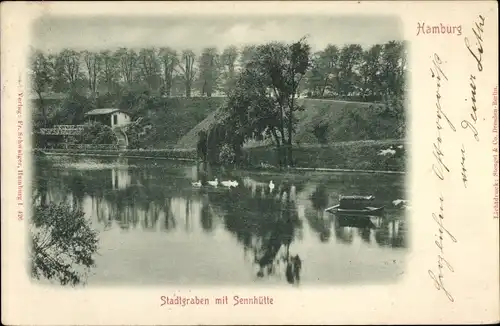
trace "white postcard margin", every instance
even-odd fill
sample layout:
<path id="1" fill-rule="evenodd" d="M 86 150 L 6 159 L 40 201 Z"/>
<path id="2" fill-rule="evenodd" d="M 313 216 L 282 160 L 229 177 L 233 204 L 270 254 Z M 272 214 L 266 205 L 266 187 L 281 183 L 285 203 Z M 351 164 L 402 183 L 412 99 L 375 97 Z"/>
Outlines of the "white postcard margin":
<path id="1" fill-rule="evenodd" d="M 112 3 L 3 3 L 1 8 L 2 62 L 2 236 L 2 322 L 9 324 L 234 324 L 267 324 L 452 323 L 493 322 L 499 320 L 499 241 L 498 196 L 495 210 L 495 181 L 498 188 L 498 131 L 494 132 L 494 92 L 498 79 L 498 38 L 497 3 L 492 1 L 458 2 L 252 2 L 232 3 L 228 2 Z M 347 14 L 366 15 L 398 15 L 404 23 L 405 39 L 409 41 L 410 89 L 408 104 L 410 114 L 411 148 L 408 197 L 412 204 L 410 223 L 411 244 L 404 279 L 392 285 L 351 285 L 330 287 L 270 288 L 169 288 L 160 286 L 140 288 L 59 289 L 32 285 L 27 274 L 26 228 L 29 209 L 18 201 L 18 142 L 22 137 L 24 157 L 22 164 L 24 197 L 29 195 L 29 108 L 21 93 L 27 93 L 26 53 L 30 43 L 29 32 L 31 23 L 42 14 L 70 14 L 82 15 L 171 14 L 216 15 L 220 14 L 333 15 Z M 274 304 L 266 306 L 207 306 L 161 307 L 160 296 L 176 293 L 210 297 L 267 295 L 274 297 Z M 463 26 L 463 35 L 417 34 L 418 26 L 423 23 L 433 26 Z M 472 110 L 471 80 L 475 86 L 476 111 Z M 441 264 L 442 283 L 437 285 L 430 275 L 439 276 Z M 482 71 L 478 70 L 478 45 L 482 47 L 481 61 Z M 462 172 L 466 173 L 467 185 L 465 189 Z M 465 37 L 469 40 L 471 51 L 467 49 Z M 440 110 L 436 108 L 438 90 Z M 479 42 L 473 30 L 481 34 Z M 454 125 L 454 132 L 446 118 Z"/>

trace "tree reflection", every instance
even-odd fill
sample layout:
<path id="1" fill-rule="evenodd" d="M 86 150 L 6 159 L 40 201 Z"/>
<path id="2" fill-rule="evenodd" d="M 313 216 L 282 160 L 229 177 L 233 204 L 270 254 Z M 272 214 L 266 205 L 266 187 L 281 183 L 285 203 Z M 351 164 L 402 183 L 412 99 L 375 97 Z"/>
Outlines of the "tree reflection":
<path id="1" fill-rule="evenodd" d="M 370 241 L 371 230 L 376 228 L 376 225 L 372 222 L 371 217 L 367 216 L 336 215 L 334 225 L 335 230 L 335 234 L 337 238 L 341 242 L 349 244 L 353 242 L 354 235 L 354 231 L 356 228 L 358 233 L 364 241 L 369 243 Z"/>
<path id="2" fill-rule="evenodd" d="M 375 240 L 380 246 L 398 248 L 406 248 L 407 245 L 406 240 L 406 236 L 407 230 L 406 221 L 401 219 L 386 219 L 382 221 L 380 228 L 377 229 L 375 233 Z"/>
<path id="3" fill-rule="evenodd" d="M 258 268 L 257 276 L 261 277 L 275 275 L 278 268 L 283 262 L 286 266 L 285 275 L 289 283 L 296 283 L 300 280 L 301 260 L 298 255 L 290 255 L 290 248 L 295 236 L 297 229 L 301 227 L 296 208 L 292 200 L 289 189 L 283 187 L 277 195 L 264 193 L 264 197 L 252 197 L 252 187 L 248 187 L 245 191 L 235 192 L 230 195 L 217 193 L 208 194 L 211 204 L 219 206 L 225 213 L 224 218 L 226 229 L 235 234 L 237 239 L 244 247 L 244 252 L 253 251 L 254 261 Z"/>
<path id="4" fill-rule="evenodd" d="M 353 233 L 351 228 L 349 227 L 345 227 L 340 224 L 337 219 L 335 219 L 334 226 L 334 231 L 337 241 L 338 241 L 345 244 L 351 244 L 353 241 Z"/>
<path id="5" fill-rule="evenodd" d="M 164 228 L 166 231 L 170 231 L 175 229 L 177 224 L 176 221 L 175 216 L 172 214 L 171 209 L 170 199 L 166 198 L 164 201 L 164 213 L 165 215 Z"/>
<path id="6" fill-rule="evenodd" d="M 306 208 L 306 217 L 312 229 L 318 233 L 320 241 L 324 243 L 329 242 L 331 235 L 331 223 L 329 219 L 325 217 L 325 210 L 328 204 L 328 195 L 326 186 L 320 183 L 310 197 L 311 203 L 315 213 L 314 215 L 308 213 L 308 211 Z"/>
<path id="7" fill-rule="evenodd" d="M 209 204 L 205 201 L 203 201 L 202 204 L 200 217 L 202 229 L 208 232 L 212 231 L 214 227 L 213 219 L 212 214 L 210 210 Z"/>
<path id="8" fill-rule="evenodd" d="M 326 186 L 323 184 L 319 184 L 313 193 L 310 198 L 312 203 L 313 208 L 317 211 L 318 211 L 325 212 L 323 211 L 327 208 L 328 202 L 328 195 Z"/>
<path id="9" fill-rule="evenodd" d="M 341 228 L 349 230 L 349 234 L 348 239 L 345 243 L 351 243 L 353 235 L 353 228 L 357 229 L 357 233 L 364 242 L 369 243 L 371 242 L 372 229 L 376 229 L 376 225 L 372 222 L 372 218 L 376 218 L 377 217 L 361 216 L 338 215 L 335 222 L 336 228 Z M 342 236 L 340 238 L 343 243 L 346 238 L 342 237 L 345 232 L 346 231 L 338 233 Z"/>

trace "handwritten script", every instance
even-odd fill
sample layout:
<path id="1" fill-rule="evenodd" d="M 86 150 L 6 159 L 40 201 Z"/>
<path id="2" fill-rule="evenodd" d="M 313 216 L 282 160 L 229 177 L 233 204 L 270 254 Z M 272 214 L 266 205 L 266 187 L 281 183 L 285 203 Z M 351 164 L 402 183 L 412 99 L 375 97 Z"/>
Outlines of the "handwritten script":
<path id="1" fill-rule="evenodd" d="M 448 79 L 442 68 L 442 61 L 438 54 L 434 54 L 432 62 L 434 67 L 430 68 L 432 78 L 436 79 L 436 91 L 435 95 L 436 101 L 436 139 L 433 145 L 433 154 L 436 160 L 432 167 L 434 172 L 440 180 L 444 180 L 444 173 L 450 171 L 444 160 L 444 154 L 442 148 L 443 140 L 441 130 L 443 129 L 442 120 L 444 119 L 454 133 L 456 129 L 444 111 L 441 104 L 441 95 L 440 90 L 444 81 L 448 81 Z"/>
<path id="2" fill-rule="evenodd" d="M 438 233 L 436 236 L 435 244 L 439 250 L 439 254 L 437 256 L 437 266 L 438 270 L 437 275 L 433 271 L 429 269 L 428 273 L 432 280 L 433 279 L 435 287 L 439 290 L 443 291 L 451 302 L 454 302 L 454 298 L 445 286 L 444 281 L 444 271 L 445 267 L 449 272 L 454 272 L 454 269 L 444 255 L 444 239 L 446 235 L 450 239 L 455 243 L 457 242 L 456 238 L 452 235 L 450 231 L 444 226 L 444 199 L 441 194 L 439 198 L 440 203 L 439 214 L 432 213 L 432 217 L 438 226 Z"/>
<path id="3" fill-rule="evenodd" d="M 441 103 L 442 96 L 440 90 L 444 82 L 449 80 L 445 72 L 444 73 L 443 61 L 438 54 L 434 54 L 432 60 L 431 77 L 435 79 L 436 85 L 435 99 L 436 103 L 436 138 L 433 144 L 433 153 L 435 160 L 432 166 L 433 171 L 439 181 L 443 181 L 447 173 L 451 172 L 444 160 L 444 154 L 442 146 L 444 142 L 442 132 L 446 124 L 452 132 L 456 132 L 456 128 L 446 114 Z M 436 234 L 437 240 L 435 240 L 435 244 L 439 250 L 437 257 L 437 274 L 431 269 L 428 270 L 428 274 L 434 282 L 436 288 L 443 291 L 450 301 L 454 302 L 454 298 L 450 292 L 445 286 L 444 280 L 445 276 L 444 270 L 445 268 L 449 271 L 454 272 L 454 268 L 445 257 L 444 252 L 444 240 L 446 234 L 453 242 L 457 242 L 456 238 L 448 230 L 444 225 L 444 198 L 442 194 L 439 197 L 439 213 L 432 213 L 432 217 L 438 226 L 438 234 Z"/>
<path id="4" fill-rule="evenodd" d="M 441 89 L 448 80 L 444 65 L 446 61 L 442 59 L 439 55 L 435 53 L 432 58 L 431 69 L 430 67 L 431 76 L 436 84 L 435 98 L 436 108 L 436 136 L 432 146 L 433 155 L 435 160 L 432 165 L 432 169 L 440 184 L 453 169 L 449 162 L 445 160 L 443 132 L 447 126 L 451 132 L 455 133 L 456 129 L 446 113 L 446 109 L 442 103 L 442 95 Z M 432 212 L 432 217 L 437 226 L 437 230 L 434 243 L 438 250 L 437 259 L 437 269 L 428 269 L 428 274 L 433 281 L 435 288 L 443 292 L 450 301 L 454 303 L 455 299 L 446 285 L 445 276 L 450 273 L 454 273 L 455 269 L 446 257 L 445 252 L 446 242 L 457 243 L 457 239 L 448 228 L 445 224 L 445 197 L 441 191 L 438 198 L 439 206 L 439 212 Z M 481 112 L 478 108 L 478 77 L 475 72 L 468 75 L 468 80 L 470 92 L 470 110 L 468 113 L 468 117 L 462 120 L 461 125 L 463 129 L 471 131 L 476 142 L 479 142 L 479 133 L 476 125 L 478 120 L 478 116 Z M 475 45 L 471 45 L 469 38 L 465 36 L 465 47 L 473 60 L 479 74 L 484 69 L 482 61 L 484 52 L 483 42 L 485 19 L 481 14 L 474 23 L 472 30 L 475 37 Z M 466 168 L 467 152 L 465 145 L 462 143 L 460 150 L 461 158 L 460 165 L 461 171 L 460 178 L 466 190 L 469 180 L 469 175 L 470 171 Z"/>
<path id="5" fill-rule="evenodd" d="M 472 31 L 476 38 L 475 49 L 472 48 L 468 37 L 464 38 L 465 45 L 468 51 L 475 61 L 477 68 L 478 72 L 483 72 L 482 56 L 484 52 L 483 43 L 483 35 L 484 31 L 485 19 L 482 15 L 479 15 L 479 21 L 476 21 Z M 461 122 L 462 128 L 466 129 L 470 129 L 476 141 L 479 141 L 479 135 L 476 127 L 475 126 L 477 122 L 477 102 L 476 97 L 477 93 L 476 80 L 476 74 L 470 74 L 469 81 L 471 96 L 471 111 L 470 116 L 471 120 L 465 119 Z"/>

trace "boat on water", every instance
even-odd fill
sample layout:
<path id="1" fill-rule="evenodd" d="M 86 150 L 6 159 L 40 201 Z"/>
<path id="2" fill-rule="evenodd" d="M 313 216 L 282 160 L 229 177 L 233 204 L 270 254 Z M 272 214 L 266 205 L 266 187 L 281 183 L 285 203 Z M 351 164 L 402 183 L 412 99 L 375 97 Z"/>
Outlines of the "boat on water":
<path id="1" fill-rule="evenodd" d="M 384 206 L 379 207 L 375 207 L 371 204 L 375 198 L 374 196 L 359 196 L 339 196 L 339 204 L 333 206 L 325 209 L 325 211 L 333 214 L 354 215 L 378 215 L 382 214 L 384 210 Z"/>

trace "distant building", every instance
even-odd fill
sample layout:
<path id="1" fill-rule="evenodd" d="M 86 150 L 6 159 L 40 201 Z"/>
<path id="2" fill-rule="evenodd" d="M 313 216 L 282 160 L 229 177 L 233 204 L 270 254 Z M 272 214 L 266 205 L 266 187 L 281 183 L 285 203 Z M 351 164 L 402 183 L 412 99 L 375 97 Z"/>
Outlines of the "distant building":
<path id="1" fill-rule="evenodd" d="M 131 119 L 129 115 L 125 112 L 119 109 L 115 108 L 102 108 L 100 109 L 95 109 L 85 113 L 85 116 L 89 122 L 100 122 L 112 128 L 118 127 L 122 127 L 130 123 Z"/>

